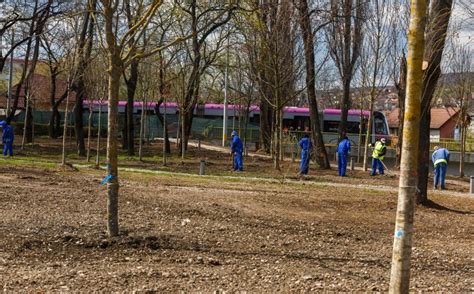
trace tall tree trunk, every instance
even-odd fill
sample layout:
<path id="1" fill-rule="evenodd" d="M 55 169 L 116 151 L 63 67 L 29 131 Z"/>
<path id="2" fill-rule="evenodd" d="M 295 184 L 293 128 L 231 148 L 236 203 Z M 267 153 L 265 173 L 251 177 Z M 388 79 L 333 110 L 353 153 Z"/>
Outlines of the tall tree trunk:
<path id="1" fill-rule="evenodd" d="M 140 129 L 139 148 L 139 160 L 142 161 L 142 147 L 144 139 L 144 132 L 145 122 L 144 124 L 145 116 L 145 112 L 146 98 L 143 97 L 142 100 L 141 116 L 140 121 Z"/>
<path id="2" fill-rule="evenodd" d="M 48 133 L 49 137 L 53 139 L 57 139 L 59 135 L 60 127 L 60 114 L 58 109 L 59 108 L 54 105 L 53 106 L 51 109 L 51 114 L 49 123 L 48 128 Z"/>
<path id="3" fill-rule="evenodd" d="M 163 143 L 165 147 L 165 153 L 170 155 L 171 151 L 168 129 L 168 123 L 169 122 L 165 121 L 165 117 L 166 105 L 165 107 L 164 114 L 160 114 L 160 107 L 162 103 L 167 103 L 165 102 L 159 102 L 163 100 L 160 100 L 155 106 L 155 114 L 160 122 L 160 123 L 163 128 L 164 143 Z M 160 125 L 156 126 L 159 127 L 159 126 Z"/>
<path id="4" fill-rule="evenodd" d="M 315 144 L 316 157 L 316 161 L 321 168 L 326 169 L 330 168 L 329 160 L 324 143 L 320 124 L 320 120 L 315 88 L 316 88 L 315 80 L 316 80 L 315 62 L 314 43 L 314 33 L 311 24 L 311 20 L 309 8 L 307 0 L 299 0 L 300 25 L 302 30 L 303 40 L 305 53 L 306 75 L 306 80 L 307 92 L 310 109 L 310 118 L 312 139 Z"/>
<path id="5" fill-rule="evenodd" d="M 467 126 L 464 122 L 464 118 L 461 127 L 461 136 L 460 153 L 459 172 L 460 179 L 461 178 L 463 178 L 465 174 L 464 175 L 464 170 L 465 152 L 466 136 Z"/>
<path id="6" fill-rule="evenodd" d="M 66 103 L 64 115 L 63 133 L 62 140 L 62 165 L 64 166 L 66 163 L 66 144 L 67 136 L 68 124 L 69 108 L 69 104 L 70 90 L 71 82 L 69 77 L 68 81 L 67 90 Z"/>
<path id="7" fill-rule="evenodd" d="M 79 41 L 79 56 L 77 65 L 77 72 L 75 85 L 76 99 L 74 109 L 74 129 L 76 137 L 77 152 L 79 156 L 86 156 L 86 150 L 84 136 L 83 107 L 83 103 L 86 92 L 84 79 L 85 71 L 91 55 L 94 30 L 94 22 L 90 20 L 90 15 L 95 9 L 97 0 L 90 0 L 88 6 L 89 9 L 84 12 L 84 21 L 82 25 L 82 29 Z"/>
<path id="8" fill-rule="evenodd" d="M 100 146 L 101 136 L 101 132 L 102 124 L 101 120 L 102 112 L 102 100 L 99 100 L 99 105 L 98 122 L 97 131 L 96 154 L 96 159 L 95 164 L 97 169 L 98 168 L 100 163 L 100 152 L 101 144 Z"/>
<path id="9" fill-rule="evenodd" d="M 260 141 L 260 148 L 264 150 L 267 153 L 269 153 L 271 149 L 271 139 L 272 135 L 271 128 L 273 119 L 272 118 L 272 113 L 271 108 L 268 102 L 264 99 L 263 98 L 260 104 Z"/>
<path id="10" fill-rule="evenodd" d="M 420 124 L 419 153 L 418 179 L 417 186 L 417 203 L 427 203 L 427 194 L 429 170 L 430 160 L 429 156 L 430 138 L 431 103 L 441 71 L 441 62 L 446 40 L 446 33 L 448 28 L 451 12 L 452 4 L 452 0 L 432 0 L 430 7 L 430 20 L 428 28 L 426 44 L 424 55 L 424 59 L 428 64 L 423 77 L 423 90 L 421 100 L 422 114 Z"/>
<path id="11" fill-rule="evenodd" d="M 343 81 L 343 95 L 342 95 L 340 108 L 341 110 L 341 115 L 339 127 L 338 131 L 339 135 L 339 140 L 343 139 L 347 132 L 347 127 L 348 113 L 350 106 L 351 108 L 350 97 L 350 88 L 351 80 L 347 78 L 344 78 Z"/>
<path id="12" fill-rule="evenodd" d="M 118 132 L 118 100 L 120 84 L 120 79 L 122 71 L 122 62 L 119 56 L 110 55 L 109 65 L 108 102 L 108 125 L 107 148 L 107 177 L 110 177 L 107 184 L 107 192 L 108 196 L 107 207 L 108 231 L 108 235 L 112 237 L 118 235 L 119 231 L 118 204 L 119 191 L 118 168 L 118 155 L 117 150 Z"/>
<path id="13" fill-rule="evenodd" d="M 397 90 L 398 94 L 399 108 L 399 117 L 398 115 L 399 122 L 398 131 L 399 129 L 398 137 L 398 141 L 396 147 L 396 165 L 399 169 L 401 162 L 401 150 L 403 142 L 403 138 L 404 116 L 405 105 L 406 87 L 407 63 L 406 59 L 404 54 L 402 55 L 400 66 L 400 74 L 399 81 L 396 85 Z"/>
<path id="14" fill-rule="evenodd" d="M 405 128 L 403 134 L 403 140 L 401 166 L 397 209 L 392 258 L 392 264 L 389 291 L 391 293 L 409 293 L 410 271 L 410 263 L 412 247 L 413 227 L 414 203 L 416 188 L 416 177 L 412 176 L 416 173 L 418 160 L 417 153 L 419 136 L 420 102 L 419 98 L 422 91 L 422 70 L 424 39 L 424 32 L 426 20 L 426 0 L 412 0 L 410 27 L 409 26 L 408 52 L 407 94 L 405 116 Z"/>
<path id="15" fill-rule="evenodd" d="M 89 108 L 88 123 L 88 127 L 87 144 L 87 148 L 86 161 L 89 162 L 90 160 L 91 142 L 91 134 L 92 122 L 92 118 L 93 110 L 91 100 L 89 103 Z"/>
<path id="16" fill-rule="evenodd" d="M 275 113 L 275 120 L 273 132 L 274 136 L 273 137 L 273 143 L 274 149 L 273 147 L 274 161 L 274 168 L 279 171 L 280 169 L 280 140 L 279 136 L 280 122 L 280 116 L 281 110 L 276 108 Z"/>
<path id="17" fill-rule="evenodd" d="M 367 130 L 365 138 L 364 150 L 364 154 L 363 167 L 364 171 L 367 171 L 367 167 L 369 154 L 369 144 L 372 143 L 372 136 L 373 116 L 375 100 L 375 89 L 371 89 L 370 98 L 370 102 L 369 117 L 367 125 Z"/>
<path id="18" fill-rule="evenodd" d="M 134 99 L 137 86 L 138 78 L 138 68 L 139 64 L 138 61 L 133 61 L 130 66 L 130 78 L 126 79 L 127 91 L 127 101 L 126 116 L 125 123 L 126 121 L 125 127 L 127 135 L 126 136 L 127 144 L 126 142 L 127 154 L 132 157 L 135 153 L 134 150 L 134 120 L 133 116 L 134 110 Z"/>
<path id="19" fill-rule="evenodd" d="M 25 100 L 28 100 L 28 103 L 25 103 L 26 107 L 25 131 L 25 138 L 27 143 L 33 143 L 33 125 L 32 127 L 33 122 L 32 101 L 34 91 L 31 90 L 32 84 L 32 80 L 33 76 L 37 63 L 39 55 L 40 43 L 40 37 L 37 35 L 34 48 L 32 61 L 30 69 L 29 69 L 26 77 L 25 94 Z"/>

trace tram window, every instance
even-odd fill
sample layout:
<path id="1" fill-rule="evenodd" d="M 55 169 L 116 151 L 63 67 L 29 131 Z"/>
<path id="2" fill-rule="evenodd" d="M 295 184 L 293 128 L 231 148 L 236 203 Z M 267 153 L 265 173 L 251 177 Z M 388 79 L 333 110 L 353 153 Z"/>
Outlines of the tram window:
<path id="1" fill-rule="evenodd" d="M 324 122 L 323 129 L 324 132 L 338 132 L 340 121 L 329 121 L 325 120 Z M 359 133 L 359 122 L 353 122 L 349 121 L 348 123 L 347 121 L 347 133 Z"/>
<path id="2" fill-rule="evenodd" d="M 389 132 L 387 132 L 385 123 L 383 119 L 375 117 L 375 134 L 386 134 Z"/>
<path id="3" fill-rule="evenodd" d="M 323 131 L 326 132 L 337 132 L 339 127 L 339 121 L 331 121 L 325 120 L 323 126 Z"/>

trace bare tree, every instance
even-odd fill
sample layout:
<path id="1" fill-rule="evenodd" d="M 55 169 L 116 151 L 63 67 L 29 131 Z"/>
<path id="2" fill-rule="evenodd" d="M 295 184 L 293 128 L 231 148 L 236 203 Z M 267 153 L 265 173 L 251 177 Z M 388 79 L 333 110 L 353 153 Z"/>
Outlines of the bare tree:
<path id="1" fill-rule="evenodd" d="M 446 58 L 450 62 L 446 62 L 446 70 L 450 72 L 447 76 L 445 80 L 450 76 L 449 81 L 446 81 L 441 90 L 444 97 L 451 97 L 450 104 L 456 106 L 459 110 L 457 122 L 457 127 L 460 133 L 460 153 L 459 172 L 461 179 L 465 174 L 464 168 L 465 162 L 465 150 L 468 128 L 470 124 L 470 118 L 469 111 L 473 103 L 473 91 L 474 83 L 472 71 L 472 60 L 473 52 L 469 44 L 462 43 L 457 37 L 455 30 L 459 28 L 451 28 L 451 31 L 454 31 L 449 38 L 449 49 Z"/>
<path id="2" fill-rule="evenodd" d="M 139 47 L 135 51 L 128 50 L 126 45 L 130 46 L 130 38 L 136 41 L 141 40 L 151 20 L 163 3 L 162 1 L 154 0 L 149 3 L 138 2 L 137 5 L 143 5 L 142 9 L 135 10 L 143 12 L 139 15 L 133 15 L 137 20 L 132 28 L 127 28 L 119 27 L 119 22 L 122 18 L 120 17 L 123 10 L 122 1 L 114 0 L 99 0 L 96 10 L 94 14 L 96 22 L 101 18 L 105 24 L 103 30 L 99 31 L 99 37 L 107 53 L 108 73 L 108 126 L 107 149 L 107 179 L 106 177 L 108 199 L 107 203 L 108 231 L 109 236 L 117 236 L 119 232 L 118 207 L 119 186 L 118 175 L 117 139 L 118 119 L 118 101 L 120 85 L 120 79 L 123 72 L 134 60 L 150 56 L 190 37 L 189 36 L 177 38 L 168 42 L 166 45 L 154 47 L 152 49 L 140 47 L 138 43 L 132 45 Z M 155 44 L 148 44 L 151 46 Z"/>
<path id="3" fill-rule="evenodd" d="M 211 49 L 211 44 L 207 42 L 210 35 L 217 33 L 220 37 L 225 35 L 219 32 L 225 24 L 229 22 L 235 11 L 239 6 L 239 1 L 230 1 L 228 4 L 221 1 L 211 1 L 207 4 L 197 3 L 197 0 L 189 0 L 183 1 L 179 0 L 175 0 L 186 17 L 181 27 L 185 34 L 191 34 L 190 42 L 186 49 L 190 47 L 188 55 L 191 62 L 191 68 L 187 80 L 185 94 L 180 104 L 180 116 L 181 120 L 180 139 L 180 150 L 181 154 L 185 152 L 191 131 L 193 116 L 193 111 L 197 103 L 200 87 L 200 79 L 208 66 L 215 60 L 216 56 L 222 42 L 222 38 L 215 39 L 214 49 Z"/>
<path id="4" fill-rule="evenodd" d="M 74 108 L 74 127 L 76 139 L 77 152 L 79 156 L 86 156 L 86 150 L 84 141 L 83 118 L 83 102 L 85 94 L 86 94 L 84 78 L 85 69 L 90 61 L 93 44 L 94 27 L 94 23 L 91 16 L 97 4 L 97 0 L 88 0 L 84 5 L 83 10 L 82 25 L 80 31 L 79 38 L 77 46 L 78 50 L 78 57 L 76 61 L 76 70 L 77 74 L 73 83 L 73 89 L 76 93 L 76 96 Z"/>
<path id="5" fill-rule="evenodd" d="M 364 171 L 367 171 L 368 153 L 369 149 L 368 147 L 371 142 L 372 134 L 373 116 L 375 100 L 379 95 L 384 90 L 390 79 L 388 63 L 389 51 L 392 45 L 390 35 L 390 26 L 393 22 L 394 18 L 393 10 L 390 0 L 374 0 L 367 6 L 368 20 L 365 25 L 365 45 L 362 50 L 361 63 L 361 70 L 365 72 L 365 78 L 363 84 L 363 88 L 368 88 L 370 97 L 369 108 L 369 115 L 365 137 L 364 161 L 363 162 Z"/>
<path id="6" fill-rule="evenodd" d="M 447 31 L 451 14 L 452 4 L 452 0 L 434 0 L 430 2 L 426 35 L 426 43 L 424 55 L 424 60 L 427 65 L 423 78 L 423 90 L 421 100 L 422 114 L 420 124 L 419 154 L 418 157 L 419 163 L 417 176 L 418 180 L 417 185 L 418 189 L 417 196 L 417 203 L 426 203 L 428 199 L 427 194 L 428 180 L 430 160 L 430 132 L 431 110 L 432 101 L 441 72 L 441 64 L 446 38 Z"/>
<path id="7" fill-rule="evenodd" d="M 329 51 L 338 71 L 342 84 L 343 91 L 341 103 L 341 120 L 339 126 L 339 136 L 341 140 L 347 130 L 347 125 L 348 111 L 351 106 L 350 88 L 355 69 L 356 63 L 360 55 L 360 49 L 362 45 L 363 35 L 362 27 L 365 15 L 365 1 L 361 0 L 331 0 L 331 15 L 332 21 L 328 27 L 326 35 L 329 46 Z"/>
<path id="8" fill-rule="evenodd" d="M 310 109 L 310 120 L 311 124 L 312 138 L 315 143 L 316 151 L 316 160 L 320 167 L 326 169 L 330 168 L 329 160 L 324 143 L 320 123 L 318 102 L 316 96 L 316 77 L 314 40 L 316 32 L 321 29 L 330 22 L 325 22 L 318 24 L 317 28 L 313 29 L 310 9 L 307 0 L 299 0 L 298 6 L 300 17 L 300 23 L 303 39 L 305 51 L 306 81 L 307 92 Z"/>

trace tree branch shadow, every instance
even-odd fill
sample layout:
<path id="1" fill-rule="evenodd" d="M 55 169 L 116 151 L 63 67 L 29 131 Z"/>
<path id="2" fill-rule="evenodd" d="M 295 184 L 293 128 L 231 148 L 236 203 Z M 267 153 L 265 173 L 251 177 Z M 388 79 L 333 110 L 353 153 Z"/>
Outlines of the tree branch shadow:
<path id="1" fill-rule="evenodd" d="M 424 207 L 442 211 L 446 211 L 455 213 L 459 214 L 468 215 L 474 214 L 474 212 L 470 211 L 465 211 L 453 209 L 439 204 L 433 201 L 428 199 L 429 200 L 424 201 L 422 204 Z"/>

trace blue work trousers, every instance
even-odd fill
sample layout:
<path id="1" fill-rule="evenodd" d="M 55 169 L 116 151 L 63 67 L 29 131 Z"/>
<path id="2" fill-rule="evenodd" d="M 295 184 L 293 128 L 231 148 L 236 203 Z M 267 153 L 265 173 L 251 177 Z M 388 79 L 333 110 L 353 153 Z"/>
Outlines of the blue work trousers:
<path id="1" fill-rule="evenodd" d="M 3 151 L 3 155 L 6 156 L 8 155 L 13 156 L 13 144 L 11 143 L 5 143 L 4 146 Z"/>
<path id="2" fill-rule="evenodd" d="M 447 168 L 447 164 L 443 163 L 440 163 L 436 165 L 434 169 L 434 188 L 437 189 L 438 187 L 439 184 L 442 190 L 445 189 L 445 179 Z"/>
<path id="3" fill-rule="evenodd" d="M 347 154 L 343 153 L 338 153 L 338 164 L 339 176 L 344 176 L 346 175 L 347 163 Z"/>
<path id="4" fill-rule="evenodd" d="M 233 170 L 236 171 L 243 171 L 243 165 L 242 152 L 235 152 L 234 155 Z"/>
<path id="5" fill-rule="evenodd" d="M 300 170 L 300 174 L 307 175 L 309 171 L 310 152 L 307 150 L 302 150 L 301 155 Z"/>
<path id="6" fill-rule="evenodd" d="M 376 159 L 378 158 L 373 158 L 372 161 L 372 167 L 371 176 L 375 176 L 377 168 L 378 168 L 380 176 L 384 174 L 384 167 L 381 161 L 382 160 Z"/>

